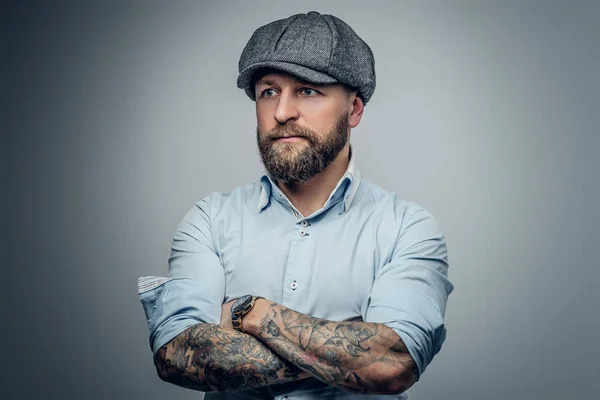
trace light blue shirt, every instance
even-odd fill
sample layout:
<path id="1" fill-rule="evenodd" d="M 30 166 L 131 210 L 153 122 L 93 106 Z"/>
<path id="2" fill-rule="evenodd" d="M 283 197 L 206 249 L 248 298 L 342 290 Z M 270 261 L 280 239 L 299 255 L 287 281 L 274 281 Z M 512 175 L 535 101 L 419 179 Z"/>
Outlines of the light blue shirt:
<path id="1" fill-rule="evenodd" d="M 442 346 L 446 336 L 444 321 L 447 298 L 454 288 L 449 280 L 446 241 L 434 217 L 417 204 L 406 201 L 360 177 L 353 153 L 347 170 L 323 207 L 308 217 L 303 217 L 265 172 L 258 182 L 237 188 L 228 194 L 214 193 L 200 201 L 186 214 L 174 235 L 168 277 L 141 277 L 137 288 L 148 320 L 151 350 L 155 352 L 188 327 L 200 323 L 220 324 L 221 304 L 247 294 L 259 295 L 296 311 L 327 320 L 338 321 L 360 317 L 366 322 L 382 323 L 392 328 L 402 339 L 416 363 L 420 376 Z M 206 399 L 247 398 L 268 396 L 278 398 L 302 399 L 325 398 L 390 398 L 353 394 L 329 387 L 314 378 L 255 391 L 246 391 L 237 397 L 229 393 L 208 393 Z"/>

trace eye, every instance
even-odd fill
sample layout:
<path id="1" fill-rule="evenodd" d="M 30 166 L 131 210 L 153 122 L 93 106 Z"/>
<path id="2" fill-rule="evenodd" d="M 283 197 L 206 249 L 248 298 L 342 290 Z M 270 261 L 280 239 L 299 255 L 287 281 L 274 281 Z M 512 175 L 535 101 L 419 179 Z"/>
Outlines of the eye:
<path id="1" fill-rule="evenodd" d="M 319 93 L 315 89 L 307 87 L 300 89 L 300 94 L 307 97 L 313 97 L 317 95 Z"/>
<path id="2" fill-rule="evenodd" d="M 261 93 L 261 97 L 273 97 L 276 93 L 275 89 L 269 88 L 264 90 Z"/>

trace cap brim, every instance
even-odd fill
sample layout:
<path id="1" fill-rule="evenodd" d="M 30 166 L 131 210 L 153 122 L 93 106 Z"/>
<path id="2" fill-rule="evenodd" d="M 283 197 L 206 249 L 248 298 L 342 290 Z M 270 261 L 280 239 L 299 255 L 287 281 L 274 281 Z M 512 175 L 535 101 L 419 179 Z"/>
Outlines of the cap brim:
<path id="1" fill-rule="evenodd" d="M 331 84 L 339 82 L 336 79 L 326 74 L 306 67 L 291 63 L 283 62 L 266 61 L 250 65 L 240 72 L 237 81 L 238 88 L 244 89 L 250 98 L 255 99 L 253 83 L 252 80 L 255 72 L 262 68 L 270 68 L 282 71 L 292 75 L 305 81 L 317 84 Z"/>

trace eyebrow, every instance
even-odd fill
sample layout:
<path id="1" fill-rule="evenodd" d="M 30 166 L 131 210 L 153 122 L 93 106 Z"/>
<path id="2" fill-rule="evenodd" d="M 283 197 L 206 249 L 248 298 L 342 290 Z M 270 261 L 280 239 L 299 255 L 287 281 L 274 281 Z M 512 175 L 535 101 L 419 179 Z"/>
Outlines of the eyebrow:
<path id="1" fill-rule="evenodd" d="M 269 85 L 267 86 L 275 85 L 275 82 L 272 80 L 266 80 L 262 78 L 257 81 L 256 81 L 255 85 Z"/>

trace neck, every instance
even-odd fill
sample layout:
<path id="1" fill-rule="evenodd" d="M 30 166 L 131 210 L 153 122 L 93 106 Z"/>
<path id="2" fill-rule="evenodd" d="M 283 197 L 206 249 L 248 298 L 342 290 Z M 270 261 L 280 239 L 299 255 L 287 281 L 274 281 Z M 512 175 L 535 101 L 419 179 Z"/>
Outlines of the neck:
<path id="1" fill-rule="evenodd" d="M 306 217 L 324 206 L 333 190 L 348 168 L 349 160 L 349 145 L 347 144 L 332 163 L 323 171 L 304 183 L 294 183 L 288 184 L 278 181 L 277 185 L 288 198 L 295 208 Z"/>

